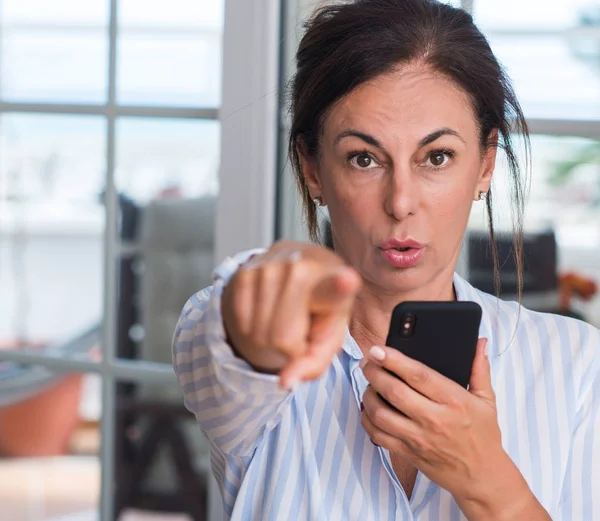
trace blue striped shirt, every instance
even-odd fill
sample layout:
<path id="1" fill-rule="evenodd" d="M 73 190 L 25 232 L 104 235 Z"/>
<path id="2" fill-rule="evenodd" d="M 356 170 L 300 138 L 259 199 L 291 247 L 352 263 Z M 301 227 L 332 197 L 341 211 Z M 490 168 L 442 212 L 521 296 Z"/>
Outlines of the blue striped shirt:
<path id="1" fill-rule="evenodd" d="M 303 384 L 292 392 L 279 389 L 277 376 L 257 373 L 244 361 L 236 357 L 226 342 L 220 310 L 222 288 L 251 251 L 226 260 L 215 272 L 214 285 L 193 296 L 185 306 L 175 332 L 173 346 L 174 367 L 183 388 L 186 406 L 194 413 L 211 446 L 211 465 L 222 495 L 227 518 L 236 521 L 280 520 L 343 521 L 456 521 L 465 519 L 451 495 L 419 472 L 409 501 L 392 469 L 389 452 L 372 444 L 360 423 L 360 402 L 368 384 L 359 365 L 363 352 L 348 332 L 341 351 L 322 378 Z M 479 337 L 489 338 L 488 348 L 504 448 L 523 474 L 536 497 L 555 521 L 600 521 L 600 330 L 572 319 L 529 311 L 507 302 L 476 290 L 456 274 L 453 282 L 458 299 L 478 302 L 484 310 Z"/>

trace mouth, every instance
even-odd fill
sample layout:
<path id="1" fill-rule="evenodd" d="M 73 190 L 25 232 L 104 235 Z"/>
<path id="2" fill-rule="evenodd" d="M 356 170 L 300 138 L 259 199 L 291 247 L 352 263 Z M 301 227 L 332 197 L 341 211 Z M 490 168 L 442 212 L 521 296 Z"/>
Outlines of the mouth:
<path id="1" fill-rule="evenodd" d="M 424 254 L 424 248 L 398 247 L 393 247 L 395 248 L 381 249 L 382 256 L 389 264 L 395 268 L 400 268 L 404 269 L 409 268 L 413 268 L 420 264 Z"/>
<path id="2" fill-rule="evenodd" d="M 383 257 L 392 267 L 404 269 L 416 267 L 421 261 L 423 257 L 425 245 L 413 239 L 400 239 L 392 238 L 383 243 L 380 247 Z"/>
<path id="3" fill-rule="evenodd" d="M 420 243 L 413 239 L 399 239 L 393 238 L 384 242 L 380 247 L 383 250 L 393 250 L 403 252 L 414 250 L 420 250 L 424 248 L 424 244 Z"/>

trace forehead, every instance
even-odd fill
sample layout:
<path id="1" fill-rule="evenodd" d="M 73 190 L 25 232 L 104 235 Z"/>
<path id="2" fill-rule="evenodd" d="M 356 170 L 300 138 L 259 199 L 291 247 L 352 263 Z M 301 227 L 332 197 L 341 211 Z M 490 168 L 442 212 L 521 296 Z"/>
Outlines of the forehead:
<path id="1" fill-rule="evenodd" d="M 423 66 L 409 65 L 377 77 L 357 87 L 333 106 L 326 118 L 323 130 L 325 134 L 338 133 L 348 128 L 356 128 L 380 137 L 384 129 L 386 134 L 393 133 L 403 137 L 413 136 L 418 139 L 440 128 L 450 127 L 456 130 L 466 137 L 478 137 L 478 124 L 470 98 L 458 85 L 444 75 Z"/>

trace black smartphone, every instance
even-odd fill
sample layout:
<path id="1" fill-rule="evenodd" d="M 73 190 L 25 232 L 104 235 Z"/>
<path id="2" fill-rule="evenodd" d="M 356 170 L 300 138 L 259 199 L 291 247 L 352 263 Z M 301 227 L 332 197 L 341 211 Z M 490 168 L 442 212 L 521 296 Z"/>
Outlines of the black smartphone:
<path id="1" fill-rule="evenodd" d="M 403 302 L 396 306 L 392 314 L 386 345 L 400 351 L 404 354 L 419 361 L 464 387 L 468 387 L 477 345 L 482 312 L 481 308 L 476 302 L 465 301 L 431 302 L 424 301 L 420 302 Z"/>

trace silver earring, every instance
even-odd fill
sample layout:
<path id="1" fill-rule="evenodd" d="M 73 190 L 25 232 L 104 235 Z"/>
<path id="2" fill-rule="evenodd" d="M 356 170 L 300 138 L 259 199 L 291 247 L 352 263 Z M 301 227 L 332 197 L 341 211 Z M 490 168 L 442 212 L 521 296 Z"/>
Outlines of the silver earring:
<path id="1" fill-rule="evenodd" d="M 313 202 L 315 206 L 323 206 L 323 200 L 321 196 L 315 196 L 317 197 L 313 198 Z"/>
<path id="2" fill-rule="evenodd" d="M 479 193 L 479 200 L 482 201 L 486 199 L 487 193 L 488 192 L 482 191 L 480 192 Z"/>

